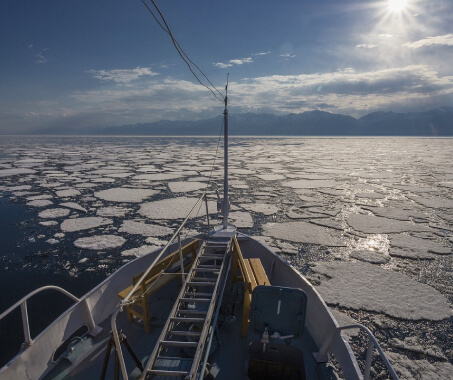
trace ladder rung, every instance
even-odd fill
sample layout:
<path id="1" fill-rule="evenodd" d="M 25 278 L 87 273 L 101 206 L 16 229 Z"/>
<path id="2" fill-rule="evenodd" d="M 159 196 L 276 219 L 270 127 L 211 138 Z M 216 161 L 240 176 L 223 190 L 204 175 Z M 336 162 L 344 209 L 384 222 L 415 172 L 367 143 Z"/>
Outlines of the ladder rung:
<path id="1" fill-rule="evenodd" d="M 186 297 L 190 295 L 196 295 L 198 297 L 212 297 L 213 293 L 212 292 L 208 293 L 206 292 L 200 293 L 202 292 L 197 292 L 194 294 L 191 292 L 190 292 L 186 294 Z"/>
<path id="2" fill-rule="evenodd" d="M 199 282 L 192 281 L 185 283 L 190 286 L 215 286 L 215 281 L 214 283 L 206 282 Z"/>
<path id="3" fill-rule="evenodd" d="M 214 269 L 218 270 L 222 267 L 218 265 L 201 264 L 200 264 L 193 270 L 200 269 Z"/>
<path id="4" fill-rule="evenodd" d="M 205 254 L 201 256 L 198 258 L 203 259 L 218 260 L 222 260 L 224 259 L 224 255 L 210 254 Z"/>
<path id="5" fill-rule="evenodd" d="M 216 283 L 216 278 L 214 277 L 209 278 L 203 277 L 195 277 L 195 276 L 190 279 L 193 281 L 205 282 L 210 283 Z"/>
<path id="6" fill-rule="evenodd" d="M 216 268 L 194 268 L 194 271 L 199 272 L 218 272 L 218 269 Z"/>
<path id="7" fill-rule="evenodd" d="M 177 310 L 176 313 L 186 314 L 197 315 L 206 315 L 207 313 L 207 311 L 206 310 L 202 311 L 204 310 L 188 309 L 190 310 Z"/>
<path id="8" fill-rule="evenodd" d="M 170 318 L 172 322 L 180 322 L 197 323 L 201 323 L 205 321 L 205 318 L 187 317 L 172 317 Z"/>
<path id="9" fill-rule="evenodd" d="M 152 369 L 147 371 L 147 374 L 160 376 L 177 377 L 181 377 L 189 375 L 189 372 L 187 371 L 172 371 L 160 370 Z"/>
<path id="10" fill-rule="evenodd" d="M 170 331 L 170 335 L 180 336 L 195 337 L 199 337 L 201 336 L 201 332 L 189 331 Z"/>
<path id="11" fill-rule="evenodd" d="M 209 298 L 182 298 L 178 301 L 183 302 L 190 302 L 188 303 L 197 302 L 211 302 L 211 299 Z"/>
<path id="12" fill-rule="evenodd" d="M 160 344 L 164 346 L 173 347 L 196 347 L 198 346 L 198 342 L 182 341 L 160 341 Z"/>

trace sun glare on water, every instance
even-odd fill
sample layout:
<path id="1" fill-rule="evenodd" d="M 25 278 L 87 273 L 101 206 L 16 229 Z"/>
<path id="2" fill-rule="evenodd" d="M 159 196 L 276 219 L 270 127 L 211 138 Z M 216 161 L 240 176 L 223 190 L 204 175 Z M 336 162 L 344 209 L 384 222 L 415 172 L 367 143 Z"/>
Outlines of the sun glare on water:
<path id="1" fill-rule="evenodd" d="M 406 7 L 407 6 L 408 0 L 388 0 L 388 7 L 391 12 L 399 12 L 403 11 Z"/>

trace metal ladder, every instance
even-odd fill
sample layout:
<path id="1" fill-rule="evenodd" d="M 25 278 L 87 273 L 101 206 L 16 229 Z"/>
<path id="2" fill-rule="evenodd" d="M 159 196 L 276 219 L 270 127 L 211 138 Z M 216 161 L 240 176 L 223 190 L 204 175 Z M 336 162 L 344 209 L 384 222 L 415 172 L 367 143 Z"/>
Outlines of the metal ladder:
<path id="1" fill-rule="evenodd" d="M 145 370 L 145 379 L 152 378 L 170 377 L 190 380 L 196 379 L 199 374 L 199 368 L 207 340 L 212 338 L 216 326 L 213 327 L 214 317 L 221 301 L 224 284 L 228 277 L 228 271 L 231 259 L 230 249 L 232 238 L 211 238 L 204 241 L 182 287 L 164 327 L 151 355 Z"/>

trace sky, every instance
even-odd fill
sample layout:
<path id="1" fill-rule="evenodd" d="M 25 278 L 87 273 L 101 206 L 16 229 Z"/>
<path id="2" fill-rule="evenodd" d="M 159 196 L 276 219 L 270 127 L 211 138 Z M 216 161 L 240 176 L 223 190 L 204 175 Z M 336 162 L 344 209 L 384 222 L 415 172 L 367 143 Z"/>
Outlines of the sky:
<path id="1" fill-rule="evenodd" d="M 453 0 L 344 0 L 155 0 L 180 46 L 220 92 L 224 93 L 226 81 L 229 72 L 228 102 L 230 114 L 247 112 L 285 114 L 317 110 L 346 114 L 357 118 L 375 111 L 415 112 L 453 105 Z M 168 120 L 198 120 L 223 114 L 223 103 L 196 80 L 174 47 L 171 38 L 159 26 L 141 0 L 21 0 L 3 0 L 0 18 L 0 134 L 24 133 L 49 127 L 69 127 L 112 126 Z"/>

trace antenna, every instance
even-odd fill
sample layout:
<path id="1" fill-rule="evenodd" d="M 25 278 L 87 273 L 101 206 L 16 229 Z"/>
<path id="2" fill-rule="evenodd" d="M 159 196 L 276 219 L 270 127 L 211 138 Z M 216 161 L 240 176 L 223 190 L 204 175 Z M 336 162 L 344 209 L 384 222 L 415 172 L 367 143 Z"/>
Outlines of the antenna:
<path id="1" fill-rule="evenodd" d="M 225 105 L 224 114 L 224 182 L 223 217 L 223 228 L 227 230 L 228 224 L 229 207 L 228 188 L 228 111 L 227 106 L 228 98 L 227 93 L 229 72 L 227 75 L 227 82 L 225 88 L 225 94 L 224 101 Z"/>

